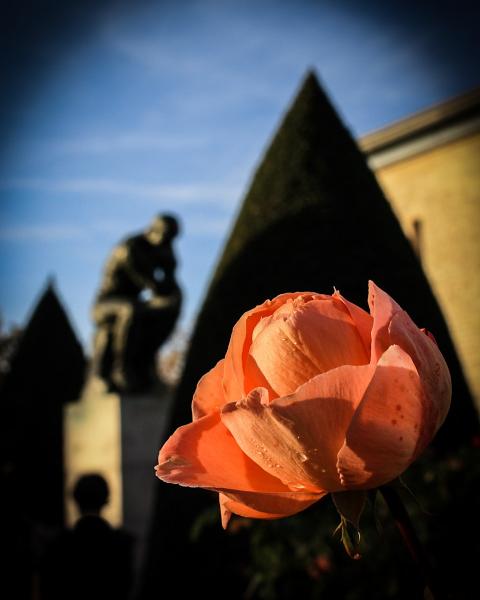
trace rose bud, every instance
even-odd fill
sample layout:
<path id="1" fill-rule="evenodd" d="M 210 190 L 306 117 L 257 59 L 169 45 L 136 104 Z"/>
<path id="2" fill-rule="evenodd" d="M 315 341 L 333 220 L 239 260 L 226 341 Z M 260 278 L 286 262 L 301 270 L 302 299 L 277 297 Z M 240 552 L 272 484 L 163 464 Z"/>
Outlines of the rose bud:
<path id="1" fill-rule="evenodd" d="M 370 315 L 335 292 L 332 296 L 308 292 L 283 294 L 245 313 L 235 325 L 225 358 L 200 379 L 192 401 L 193 422 L 177 429 L 160 451 L 156 473 L 162 481 L 213 490 L 219 493 L 222 521 L 225 527 L 232 512 L 243 517 L 278 518 L 298 513 L 328 493 L 376 488 L 396 478 L 413 462 L 430 442 L 447 415 L 451 396 L 451 383 L 448 368 L 432 336 L 422 331 L 389 295 L 370 281 L 369 292 Z"/>

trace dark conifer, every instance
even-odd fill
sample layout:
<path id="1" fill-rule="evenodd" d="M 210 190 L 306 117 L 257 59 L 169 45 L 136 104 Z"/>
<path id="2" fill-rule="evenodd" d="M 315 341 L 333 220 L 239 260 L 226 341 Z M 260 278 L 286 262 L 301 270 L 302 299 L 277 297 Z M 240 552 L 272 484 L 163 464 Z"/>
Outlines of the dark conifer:
<path id="1" fill-rule="evenodd" d="M 259 166 L 217 268 L 195 328 L 183 378 L 178 390 L 173 428 L 188 421 L 191 397 L 198 379 L 224 355 L 232 326 L 244 311 L 282 292 L 308 290 L 332 294 L 334 285 L 348 299 L 367 309 L 367 281 L 371 279 L 392 296 L 412 317 L 417 324 L 432 331 L 449 365 L 454 383 L 454 400 L 450 414 L 436 443 L 451 447 L 464 440 L 468 431 L 474 431 L 475 414 L 470 396 L 444 320 L 422 269 L 390 206 L 352 137 L 340 120 L 320 85 L 312 71 L 307 77 Z"/>
<path id="2" fill-rule="evenodd" d="M 18 341 L 15 353 L 11 360 L 10 369 L 3 379 L 0 392 L 2 473 L 10 478 L 18 496 L 18 506 L 29 519 L 50 526 L 62 526 L 64 521 L 63 434 L 63 405 L 78 398 L 84 378 L 85 362 L 83 351 L 53 286 L 49 284 L 42 295 Z"/>

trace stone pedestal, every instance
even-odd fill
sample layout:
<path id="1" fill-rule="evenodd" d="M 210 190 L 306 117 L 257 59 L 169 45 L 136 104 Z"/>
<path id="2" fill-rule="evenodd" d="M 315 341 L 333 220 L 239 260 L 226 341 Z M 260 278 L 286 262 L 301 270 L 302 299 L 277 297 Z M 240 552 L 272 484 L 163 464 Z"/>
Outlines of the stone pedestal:
<path id="1" fill-rule="evenodd" d="M 64 459 L 66 490 L 66 515 L 67 525 L 72 526 L 79 516 L 71 494 L 72 489 L 79 476 L 90 473 L 98 473 L 106 479 L 110 489 L 110 500 L 101 515 L 116 527 L 121 525 L 123 520 L 122 497 L 120 399 L 117 394 L 108 393 L 104 381 L 92 376 L 87 381 L 78 402 L 66 405 L 64 413 Z"/>
<path id="2" fill-rule="evenodd" d="M 152 511 L 156 479 L 154 471 L 157 459 L 161 439 L 163 435 L 171 402 L 172 392 L 167 388 L 152 394 L 121 395 L 121 431 L 122 465 L 123 525 L 126 530 L 134 534 L 136 538 L 136 559 L 138 566 L 142 559 Z"/>
<path id="3" fill-rule="evenodd" d="M 135 537 L 135 562 L 139 565 L 143 555 L 153 503 L 154 488 L 156 481 L 154 469 L 171 402 L 171 390 L 165 387 L 143 394 L 124 394 L 108 393 L 104 382 L 96 377 L 90 377 L 78 402 L 67 406 L 64 415 L 67 525 L 71 525 L 79 518 L 71 494 L 71 489 L 79 477 L 88 473 L 99 473 L 107 480 L 110 490 L 110 500 L 102 514 L 114 527 L 121 526 Z"/>

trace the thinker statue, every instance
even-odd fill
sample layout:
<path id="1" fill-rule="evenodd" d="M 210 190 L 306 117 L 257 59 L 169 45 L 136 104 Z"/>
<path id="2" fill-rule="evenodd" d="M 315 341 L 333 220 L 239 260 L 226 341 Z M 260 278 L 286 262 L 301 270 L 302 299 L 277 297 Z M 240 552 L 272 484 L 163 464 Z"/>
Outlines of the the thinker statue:
<path id="1" fill-rule="evenodd" d="M 175 279 L 176 262 L 171 243 L 179 231 L 177 220 L 172 216 L 163 214 L 157 216 L 145 232 L 127 238 L 114 248 L 106 264 L 102 281 L 93 310 L 93 318 L 97 327 L 94 342 L 93 373 L 103 378 L 111 390 L 126 391 L 145 391 L 157 382 L 155 363 L 155 354 L 170 334 L 180 313 L 181 301 L 181 291 Z"/>

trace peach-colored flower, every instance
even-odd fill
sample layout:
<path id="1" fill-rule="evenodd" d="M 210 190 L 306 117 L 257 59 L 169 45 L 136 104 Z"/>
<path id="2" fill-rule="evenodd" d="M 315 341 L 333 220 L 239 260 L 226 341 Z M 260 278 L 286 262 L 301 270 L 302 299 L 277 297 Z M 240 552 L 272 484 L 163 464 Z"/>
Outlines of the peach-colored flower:
<path id="1" fill-rule="evenodd" d="M 399 476 L 423 451 L 445 419 L 450 405 L 451 387 L 449 371 L 434 339 L 420 329 L 389 295 L 370 281 L 369 294 L 370 315 L 344 298 L 336 291 L 332 296 L 308 292 L 283 294 L 245 313 L 234 327 L 226 356 L 199 381 L 192 403 L 193 422 L 177 429 L 160 451 L 156 473 L 163 481 L 218 491 L 224 527 L 232 513 L 247 517 L 276 518 L 298 513 L 330 492 L 371 489 Z"/>

